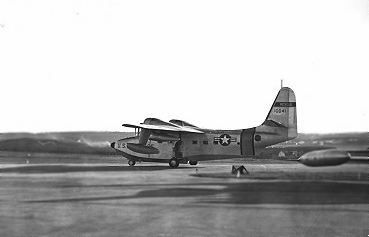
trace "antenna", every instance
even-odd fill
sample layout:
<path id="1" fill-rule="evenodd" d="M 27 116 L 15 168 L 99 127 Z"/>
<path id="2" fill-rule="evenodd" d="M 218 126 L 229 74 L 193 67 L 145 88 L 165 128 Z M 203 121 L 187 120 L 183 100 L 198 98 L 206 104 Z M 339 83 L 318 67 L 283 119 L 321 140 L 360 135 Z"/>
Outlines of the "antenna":
<path id="1" fill-rule="evenodd" d="M 281 88 L 283 88 L 283 79 L 281 79 Z"/>

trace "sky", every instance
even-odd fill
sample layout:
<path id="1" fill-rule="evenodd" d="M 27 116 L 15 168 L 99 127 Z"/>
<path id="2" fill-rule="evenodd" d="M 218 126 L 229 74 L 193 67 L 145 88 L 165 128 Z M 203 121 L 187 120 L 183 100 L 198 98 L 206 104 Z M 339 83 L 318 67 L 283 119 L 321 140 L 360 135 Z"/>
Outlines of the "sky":
<path id="1" fill-rule="evenodd" d="M 280 88 L 280 79 L 296 93 L 298 126 L 299 132 L 313 133 L 369 131 L 369 1 L 365 0 L 247 1 L 197 0 L 173 1 L 69 0 L 57 1 L 43 0 L 5 0 L 0 2 L 0 132 L 97 131 L 129 131 L 133 129 L 120 127 L 124 123 L 140 123 L 147 117 L 155 117 L 163 120 L 182 119 L 203 128 L 232 129 L 246 128 L 260 125 L 264 120 Z"/>

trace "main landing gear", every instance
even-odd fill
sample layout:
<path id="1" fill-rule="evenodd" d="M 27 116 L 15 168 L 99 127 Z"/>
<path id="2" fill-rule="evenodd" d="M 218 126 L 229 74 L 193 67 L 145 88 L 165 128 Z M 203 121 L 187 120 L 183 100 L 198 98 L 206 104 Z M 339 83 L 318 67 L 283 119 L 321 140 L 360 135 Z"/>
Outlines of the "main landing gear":
<path id="1" fill-rule="evenodd" d="M 189 163 L 191 165 L 197 165 L 198 163 L 199 162 L 195 161 L 190 160 Z"/>
<path id="2" fill-rule="evenodd" d="M 129 160 L 128 163 L 129 166 L 133 166 L 137 163 L 133 160 Z"/>
<path id="3" fill-rule="evenodd" d="M 170 158 L 169 165 L 171 168 L 177 168 L 179 166 L 179 162 L 176 158 L 172 158 L 171 160 Z"/>

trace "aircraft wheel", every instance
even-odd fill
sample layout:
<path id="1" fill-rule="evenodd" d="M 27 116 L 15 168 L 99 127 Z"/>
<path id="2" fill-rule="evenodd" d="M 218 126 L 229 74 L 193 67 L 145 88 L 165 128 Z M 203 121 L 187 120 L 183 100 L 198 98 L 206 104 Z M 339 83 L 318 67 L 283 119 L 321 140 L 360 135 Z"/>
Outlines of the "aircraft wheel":
<path id="1" fill-rule="evenodd" d="M 135 161 L 131 160 L 129 160 L 128 163 L 129 166 L 133 166 L 137 163 Z"/>
<path id="2" fill-rule="evenodd" d="M 179 163 L 177 159 L 173 158 L 169 161 L 169 166 L 172 168 L 177 168 L 179 165 Z"/>
<path id="3" fill-rule="evenodd" d="M 189 164 L 192 165 L 197 165 L 199 163 L 196 161 L 191 161 L 190 159 Z"/>

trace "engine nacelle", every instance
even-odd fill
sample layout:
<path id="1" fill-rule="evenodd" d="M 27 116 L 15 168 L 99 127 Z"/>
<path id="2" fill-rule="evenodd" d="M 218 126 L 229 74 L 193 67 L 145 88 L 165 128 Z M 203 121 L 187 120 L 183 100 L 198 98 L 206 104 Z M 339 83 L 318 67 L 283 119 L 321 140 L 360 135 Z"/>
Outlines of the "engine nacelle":
<path id="1" fill-rule="evenodd" d="M 350 160 L 350 156 L 349 152 L 332 149 L 334 150 L 323 150 L 313 151 L 306 153 L 299 158 L 298 161 L 303 164 L 309 166 L 330 166 L 339 165 L 344 163 Z"/>
<path id="2" fill-rule="evenodd" d="M 149 140 L 161 142 L 171 142 L 169 141 L 173 142 L 181 140 L 178 138 L 180 137 L 173 137 L 175 136 L 156 134 L 152 133 L 149 138 Z"/>
<path id="3" fill-rule="evenodd" d="M 198 128 L 198 127 L 185 121 L 176 119 L 173 119 L 169 121 L 170 123 L 175 124 L 182 127 L 187 127 Z"/>
<path id="4" fill-rule="evenodd" d="M 127 148 L 132 151 L 135 152 L 143 154 L 159 154 L 159 150 L 156 148 L 150 146 L 146 146 L 141 144 L 127 143 Z"/>

